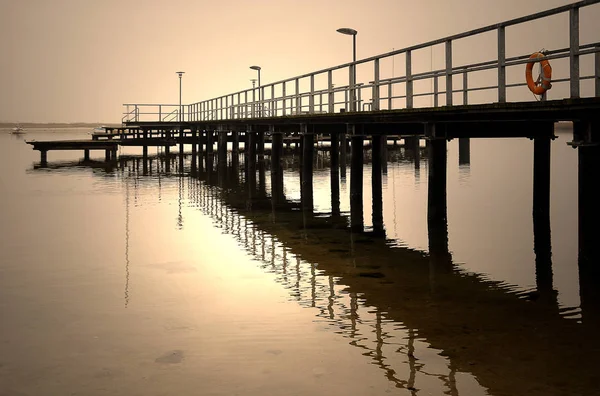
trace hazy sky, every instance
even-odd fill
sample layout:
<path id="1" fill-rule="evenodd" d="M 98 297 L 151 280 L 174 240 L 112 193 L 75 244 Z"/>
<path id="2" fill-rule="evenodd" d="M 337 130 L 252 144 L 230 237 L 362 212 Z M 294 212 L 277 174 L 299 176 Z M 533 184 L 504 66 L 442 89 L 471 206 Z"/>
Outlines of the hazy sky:
<path id="1" fill-rule="evenodd" d="M 359 31 L 357 38 L 358 59 L 573 2 L 565 0 L 320 0 L 189 0 L 158 1 L 106 0 L 0 0 L 0 47 L 1 51 L 0 96 L 0 121 L 25 122 L 120 122 L 123 103 L 178 103 L 179 87 L 176 71 L 183 70 L 183 103 L 190 103 L 247 88 L 256 74 L 249 66 L 255 64 L 262 65 L 262 84 L 351 61 L 351 37 L 335 33 L 337 27 L 351 27 Z M 582 31 L 595 31 L 594 24 L 582 16 Z M 507 31 L 507 40 L 525 41 L 531 39 L 526 33 L 513 38 Z M 455 60 L 470 49 L 456 47 Z M 534 40 L 553 33 L 532 33 Z M 593 6 L 593 12 L 598 16 L 599 6 Z M 596 41 L 600 41 L 600 34 L 592 33 Z M 569 43 L 561 38 L 560 45 Z"/>

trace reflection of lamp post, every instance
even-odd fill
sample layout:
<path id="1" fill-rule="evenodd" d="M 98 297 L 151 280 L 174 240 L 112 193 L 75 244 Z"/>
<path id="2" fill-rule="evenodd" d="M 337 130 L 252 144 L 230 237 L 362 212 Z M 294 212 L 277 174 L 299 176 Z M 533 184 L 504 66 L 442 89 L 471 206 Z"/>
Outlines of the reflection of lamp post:
<path id="1" fill-rule="evenodd" d="M 258 75 L 258 85 L 259 93 L 258 97 L 260 105 L 259 112 L 259 117 L 261 114 L 262 103 L 261 86 L 261 82 L 260 78 L 261 74 L 261 67 L 259 66 L 250 66 L 250 69 L 255 70 L 257 71 Z"/>
<path id="2" fill-rule="evenodd" d="M 180 71 L 179 72 L 175 72 L 179 75 L 179 121 L 182 121 L 182 97 L 181 95 L 182 91 L 182 75 L 186 72 Z"/>
<path id="3" fill-rule="evenodd" d="M 356 40 L 357 30 L 349 28 L 339 28 L 336 32 L 347 35 L 351 35 L 353 38 L 353 62 L 356 62 Z M 355 93 L 355 88 L 354 88 L 356 81 L 356 64 L 353 64 L 352 67 L 353 73 L 352 71 L 351 92 L 351 99 L 350 110 L 354 112 L 356 104 Z"/>

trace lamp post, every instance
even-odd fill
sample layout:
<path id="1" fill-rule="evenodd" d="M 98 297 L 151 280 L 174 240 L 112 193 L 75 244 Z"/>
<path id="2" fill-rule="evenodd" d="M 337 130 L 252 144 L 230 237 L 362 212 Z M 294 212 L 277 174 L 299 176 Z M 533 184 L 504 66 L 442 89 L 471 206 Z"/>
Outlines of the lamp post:
<path id="1" fill-rule="evenodd" d="M 260 78 L 261 74 L 261 67 L 259 66 L 253 65 L 255 66 L 250 66 L 250 69 L 255 70 L 257 71 L 258 75 L 258 82 L 259 96 L 258 94 L 259 100 L 259 105 L 260 103 L 259 112 L 259 116 L 261 116 L 262 110 L 261 112 L 262 107 L 261 82 Z"/>
<path id="2" fill-rule="evenodd" d="M 177 71 L 179 72 L 175 72 L 179 75 L 179 119 L 180 123 L 183 119 L 182 114 L 182 75 L 186 72 L 181 71 Z"/>
<path id="3" fill-rule="evenodd" d="M 355 89 L 354 87 L 356 83 L 356 66 L 354 63 L 352 66 L 351 96 L 350 111 L 354 111 L 356 106 Z M 357 30 L 349 28 L 340 28 L 336 30 L 336 31 L 342 34 L 349 35 L 353 36 L 353 62 L 356 62 L 356 42 Z"/>

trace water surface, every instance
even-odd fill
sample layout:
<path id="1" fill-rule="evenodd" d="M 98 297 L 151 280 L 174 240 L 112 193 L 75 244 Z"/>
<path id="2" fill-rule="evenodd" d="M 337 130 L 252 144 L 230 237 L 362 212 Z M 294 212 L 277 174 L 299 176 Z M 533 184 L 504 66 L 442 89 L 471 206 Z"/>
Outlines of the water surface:
<path id="1" fill-rule="evenodd" d="M 314 214 L 301 211 L 298 153 L 286 153 L 284 179 L 287 204 L 273 207 L 268 159 L 255 191 L 249 191 L 243 171 L 243 155 L 238 167 L 191 174 L 191 157 L 186 156 L 181 170 L 178 158 L 153 151 L 145 172 L 138 148 L 121 149 L 118 163 L 104 164 L 104 152 L 92 153 L 92 162 L 82 163 L 82 152 L 49 152 L 47 168 L 39 168 L 39 156 L 23 140 L 87 138 L 87 129 L 30 131 L 23 137 L 0 133 L 0 233 L 0 395 L 84 394 L 89 395 L 278 395 L 283 394 L 430 395 L 597 395 L 598 323 L 580 309 L 577 239 L 577 152 L 566 145 L 571 131 L 559 129 L 552 147 L 551 234 L 552 291 L 540 290 L 536 277 L 532 212 L 533 142 L 526 139 L 471 140 L 470 163 L 458 165 L 458 141 L 448 144 L 448 256 L 439 258 L 428 253 L 426 147 L 422 147 L 420 167 L 415 167 L 412 152 L 390 146 L 383 195 L 385 239 L 371 236 L 371 166 L 367 150 L 364 178 L 364 214 L 366 234 L 348 232 L 350 167 L 340 183 L 341 217 L 332 218 L 328 155 L 316 155 L 314 177 Z"/>

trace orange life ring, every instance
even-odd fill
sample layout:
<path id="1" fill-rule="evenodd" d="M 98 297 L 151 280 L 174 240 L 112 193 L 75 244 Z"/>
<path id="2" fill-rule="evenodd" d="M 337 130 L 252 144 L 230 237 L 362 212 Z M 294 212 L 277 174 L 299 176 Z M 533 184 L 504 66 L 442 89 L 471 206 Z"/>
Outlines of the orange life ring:
<path id="1" fill-rule="evenodd" d="M 534 94 L 541 95 L 543 94 L 552 87 L 551 82 L 552 69 L 549 63 L 546 59 L 540 61 L 536 59 L 541 57 L 545 57 L 545 55 L 537 51 L 528 58 L 533 60 L 527 63 L 526 68 L 526 79 L 528 87 Z M 535 63 L 540 62 L 542 70 L 538 79 L 534 82 L 532 75 L 532 70 Z"/>

